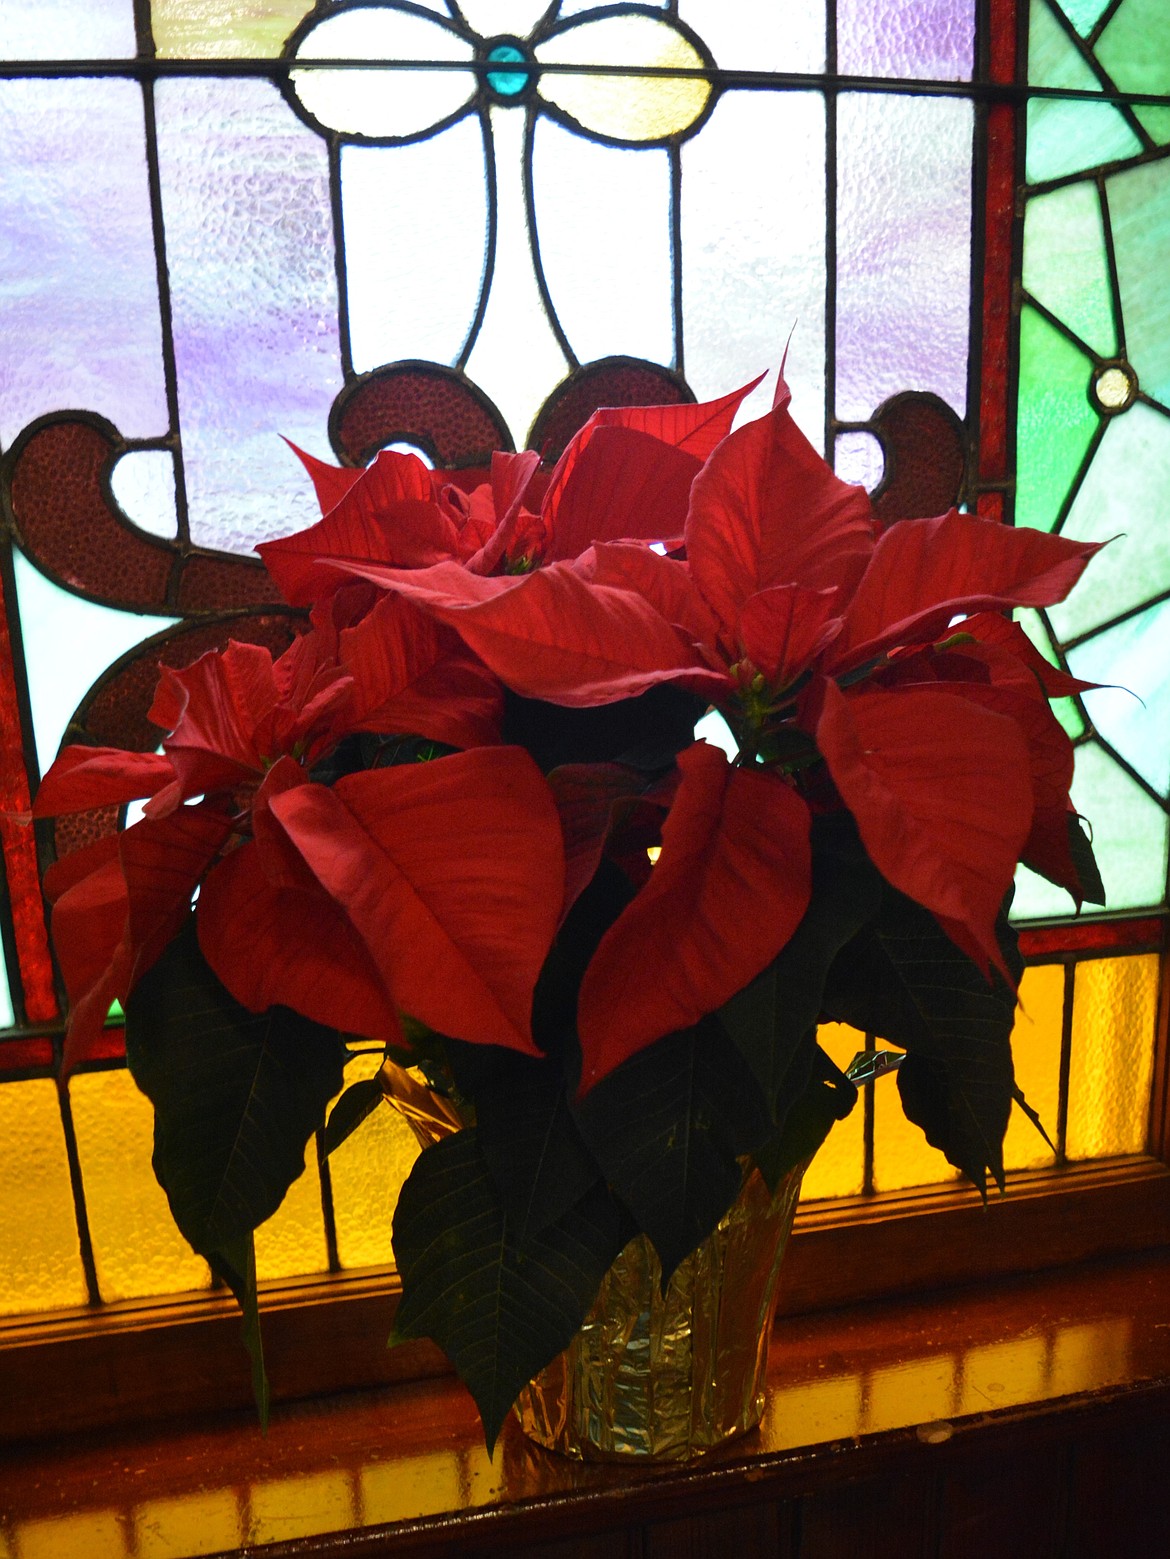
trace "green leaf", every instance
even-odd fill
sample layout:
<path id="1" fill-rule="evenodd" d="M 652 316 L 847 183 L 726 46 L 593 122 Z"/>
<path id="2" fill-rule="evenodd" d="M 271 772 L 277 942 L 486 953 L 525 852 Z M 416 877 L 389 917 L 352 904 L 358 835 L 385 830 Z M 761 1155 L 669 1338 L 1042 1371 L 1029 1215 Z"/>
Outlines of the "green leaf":
<path id="1" fill-rule="evenodd" d="M 585 1139 L 609 1183 L 657 1249 L 662 1268 L 664 1290 L 675 1268 L 714 1228 L 739 1191 L 742 1176 L 737 1156 L 755 1150 L 771 1133 L 770 1113 L 755 1077 L 734 1046 L 729 1045 L 717 1021 L 709 1016 L 696 1026 L 664 1037 L 625 1061 L 574 1105 L 574 1113 Z"/>
<path id="2" fill-rule="evenodd" d="M 278 1208 L 290 1184 L 303 1172 L 307 1143 L 323 1119 L 326 1106 L 342 1085 L 345 1048 L 340 1035 L 280 1006 L 255 1015 L 234 1000 L 211 971 L 198 948 L 193 917 L 136 987 L 126 1006 L 126 1050 L 131 1073 L 155 1107 L 154 1168 L 180 1230 L 196 1251 L 210 1259 L 213 1252 L 230 1250 Z"/>
<path id="3" fill-rule="evenodd" d="M 1106 906 L 1106 896 L 1090 839 L 1083 826 L 1079 816 L 1071 812 L 1067 816 L 1068 833 L 1071 857 L 1079 879 L 1081 894 L 1085 901 L 1100 906 Z"/>
<path id="4" fill-rule="evenodd" d="M 250 1358 L 253 1394 L 262 1430 L 267 1432 L 270 1404 L 269 1387 L 264 1360 L 258 1301 L 254 1241 L 253 1233 L 249 1232 L 220 1250 L 209 1252 L 207 1258 L 212 1269 L 231 1289 L 243 1311 L 242 1340 Z"/>
<path id="5" fill-rule="evenodd" d="M 421 1153 L 400 1194 L 393 1225 L 393 1246 L 404 1290 L 392 1341 L 429 1335 L 445 1351 L 478 1404 L 489 1454 L 520 1389 L 571 1342 L 588 1312 L 603 1276 L 633 1232 L 620 1208 L 601 1182 L 555 1223 L 522 1241 L 513 1236 L 479 1148 L 476 1128 L 467 1128 Z"/>
<path id="6" fill-rule="evenodd" d="M 358 1080 L 341 1094 L 329 1115 L 323 1136 L 321 1159 L 327 1158 L 381 1105 L 383 1096 L 380 1081 L 376 1078 Z"/>
<path id="7" fill-rule="evenodd" d="M 822 1145 L 836 1121 L 845 1118 L 856 1104 L 858 1091 L 851 1079 L 840 1071 L 819 1045 L 814 1045 L 813 1063 L 807 1084 L 788 1110 L 782 1127 L 754 1154 L 754 1160 L 770 1190 L 774 1193 L 783 1178 L 800 1165 L 809 1161 Z"/>

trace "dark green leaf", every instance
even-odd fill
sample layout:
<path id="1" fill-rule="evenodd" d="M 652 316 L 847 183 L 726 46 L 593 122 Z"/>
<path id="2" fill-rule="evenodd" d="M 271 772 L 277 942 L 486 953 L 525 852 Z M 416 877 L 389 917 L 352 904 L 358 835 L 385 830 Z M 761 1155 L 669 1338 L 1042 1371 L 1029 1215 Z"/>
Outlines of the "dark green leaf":
<path id="1" fill-rule="evenodd" d="M 154 1168 L 179 1228 L 194 1249 L 204 1255 L 227 1250 L 276 1211 L 291 1183 L 303 1172 L 307 1142 L 322 1121 L 327 1103 L 342 1085 L 345 1048 L 339 1034 L 279 1006 L 255 1015 L 234 1001 L 209 968 L 198 948 L 193 918 L 137 986 L 126 1005 L 126 1055 L 135 1080 L 155 1106 Z"/>
<path id="2" fill-rule="evenodd" d="M 1013 1100 L 1033 1124 L 1048 1146 L 1055 1152 L 1056 1148 L 1048 1134 L 1037 1111 L 1028 1102 L 1017 1084 L 1013 1084 L 1012 1093 Z"/>
<path id="3" fill-rule="evenodd" d="M 1086 902 L 1101 906 L 1106 905 L 1106 896 L 1090 839 L 1082 826 L 1081 820 L 1076 814 L 1069 812 L 1067 822 L 1070 851 L 1080 884 L 1081 895 Z"/>
<path id="4" fill-rule="evenodd" d="M 695 1027 L 664 1037 L 624 1062 L 573 1106 L 584 1137 L 613 1190 L 632 1213 L 659 1253 L 665 1287 L 677 1264 L 711 1232 L 740 1189 L 741 1173 L 736 1156 L 755 1150 L 771 1132 L 770 1114 L 753 1073 L 710 1016 Z"/>
<path id="5" fill-rule="evenodd" d="M 393 1340 L 429 1335 L 444 1349 L 476 1400 L 490 1453 L 505 1417 L 523 1386 L 568 1345 L 582 1324 L 603 1276 L 633 1232 L 621 1209 L 600 1182 L 556 1223 L 522 1241 L 513 1238 L 472 1127 L 422 1152 L 401 1192 L 394 1219 L 392 1244 L 404 1288 Z"/>
<path id="6" fill-rule="evenodd" d="M 571 708 L 522 697 L 506 690 L 502 740 L 526 747 L 544 773 L 566 763 L 617 761 L 648 771 L 669 767 L 677 753 L 693 741 L 695 724 L 705 711 L 705 702 L 691 693 L 663 684 L 633 698 L 587 708 Z"/>
<path id="7" fill-rule="evenodd" d="M 340 1146 L 381 1104 L 383 1095 L 380 1081 L 376 1078 L 358 1080 L 342 1093 L 330 1114 L 324 1131 L 321 1157 L 326 1158 Z"/>
<path id="8" fill-rule="evenodd" d="M 754 1155 L 754 1160 L 770 1190 L 774 1192 L 783 1178 L 799 1165 L 810 1160 L 822 1145 L 835 1122 L 846 1117 L 855 1105 L 858 1094 L 855 1084 L 839 1070 L 819 1045 L 813 1045 L 813 1063 L 807 1084 L 788 1110 L 782 1127 Z"/>
<path id="9" fill-rule="evenodd" d="M 220 1249 L 207 1253 L 207 1258 L 214 1273 L 229 1286 L 241 1307 L 243 1315 L 242 1340 L 250 1358 L 253 1394 L 262 1429 L 267 1432 L 270 1405 L 269 1388 L 264 1359 L 258 1302 L 254 1241 L 253 1233 L 249 1232 Z"/>

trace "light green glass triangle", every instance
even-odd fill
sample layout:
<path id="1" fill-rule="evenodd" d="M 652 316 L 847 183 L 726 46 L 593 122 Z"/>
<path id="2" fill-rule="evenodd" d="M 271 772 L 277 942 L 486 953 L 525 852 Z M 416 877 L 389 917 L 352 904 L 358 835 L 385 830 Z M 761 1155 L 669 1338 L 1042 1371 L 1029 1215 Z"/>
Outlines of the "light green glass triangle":
<path id="1" fill-rule="evenodd" d="M 1112 357 L 1117 350 L 1106 256 L 1104 228 L 1096 186 L 1084 180 L 1029 200 L 1026 212 L 1023 266 L 1023 286 L 1102 357 Z"/>
<path id="2" fill-rule="evenodd" d="M 1091 30 L 1107 7 L 1109 0 L 1063 0 L 1061 8 L 1078 33 L 1083 37 L 1087 37 Z"/>
<path id="3" fill-rule="evenodd" d="M 1059 667 L 1059 661 L 1049 632 L 1039 612 L 1031 609 L 1017 609 L 1015 614 L 1016 620 L 1036 649 L 1054 666 Z M 1076 700 L 1072 697 L 1063 697 L 1051 701 L 1052 711 L 1070 738 L 1076 740 L 1085 733 L 1086 727 Z"/>
<path id="4" fill-rule="evenodd" d="M 1092 369 L 1091 360 L 1033 309 L 1025 307 L 1021 315 L 1019 392 L 1017 419 L 1017 470 L 1016 523 L 1050 530 L 1098 425 L 1098 416 L 1088 401 L 1087 392 Z"/>
<path id="5" fill-rule="evenodd" d="M 1161 795 L 1170 791 L 1170 603 L 1162 602 L 1079 645 L 1068 654 L 1070 668 L 1078 677 L 1107 685 L 1084 695 L 1087 710 L 1097 732 Z"/>
<path id="6" fill-rule="evenodd" d="M 1050 607 L 1047 615 L 1061 643 L 1091 632 L 1101 624 L 1142 605 L 1170 586 L 1170 530 L 1165 521 L 1165 495 L 1170 489 L 1170 418 L 1139 403 L 1111 420 L 1068 515 L 1062 534 L 1080 541 L 1107 543 L 1093 558 L 1079 584 L 1066 600 Z"/>
<path id="7" fill-rule="evenodd" d="M 1137 372 L 1142 391 L 1170 408 L 1170 289 L 1167 285 L 1167 255 L 1170 251 L 1170 157 L 1162 157 L 1111 177 L 1106 183 L 1115 248 L 1128 357 Z"/>
<path id="8" fill-rule="evenodd" d="M 1026 177 L 1032 183 L 1053 179 L 1142 151 L 1141 143 L 1117 110 L 1109 105 L 1051 99 L 1031 100 L 1027 109 Z M 1101 84 L 1054 16 L 1045 0 L 1031 0 L 1029 42 L 1029 81 L 1034 85 L 1100 92 Z"/>
<path id="9" fill-rule="evenodd" d="M 1165 0 L 1126 0 L 1104 29 L 1095 49 L 1096 57 L 1122 92 L 1150 94 L 1170 94 L 1170 15 Z M 1170 107 L 1135 105 L 1134 112 L 1157 144 L 1170 143 Z"/>

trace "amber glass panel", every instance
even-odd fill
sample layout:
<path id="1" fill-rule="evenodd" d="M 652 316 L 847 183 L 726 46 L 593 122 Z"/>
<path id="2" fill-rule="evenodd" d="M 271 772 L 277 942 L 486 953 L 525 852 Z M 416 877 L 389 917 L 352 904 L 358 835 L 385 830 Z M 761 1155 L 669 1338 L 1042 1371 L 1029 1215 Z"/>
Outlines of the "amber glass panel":
<path id="1" fill-rule="evenodd" d="M 262 57 L 279 55 L 289 34 L 312 8 L 312 0 L 213 0 L 153 0 L 151 7 L 152 29 L 158 55 L 176 57 Z"/>
<path id="2" fill-rule="evenodd" d="M 0 1140 L 5 1145 L 0 1164 L 0 1313 L 23 1312 L 84 1303 L 86 1295 L 55 1083 L 47 1080 L 10 1083 L 0 1086 Z"/>
<path id="3" fill-rule="evenodd" d="M 1012 1053 L 1016 1081 L 1031 1107 L 1037 1111 L 1049 1136 L 1055 1141 L 1057 1126 L 1064 981 L 1064 966 L 1049 965 L 1026 968 L 1020 984 L 1019 1003 L 1012 1038 Z M 1055 1154 L 1020 1108 L 1013 1108 L 1004 1145 L 1004 1160 L 1006 1169 L 1031 1169 L 1053 1163 Z"/>
<path id="4" fill-rule="evenodd" d="M 76 1075 L 69 1085 L 99 1287 L 105 1301 L 204 1288 L 210 1283 L 207 1264 L 193 1253 L 176 1228 L 164 1193 L 152 1171 L 153 1108 L 125 1070 Z"/>
<path id="5" fill-rule="evenodd" d="M 1152 1077 L 1158 985 L 1158 956 L 1152 955 L 1085 962 L 1077 966 L 1075 979 L 1067 1135 L 1067 1154 L 1072 1159 L 1141 1152 L 1146 1148 L 1148 1103 Z"/>
<path id="6" fill-rule="evenodd" d="M 206 1493 L 146 1501 L 134 1511 L 134 1559 L 173 1559 L 177 1555 L 195 1555 L 233 1549 L 247 1536 L 241 1529 L 240 1512 L 234 1493 L 224 1490 L 213 1490 Z"/>
<path id="7" fill-rule="evenodd" d="M 261 1281 L 326 1271 L 328 1264 L 315 1140 L 308 1143 L 305 1172 L 293 1182 L 277 1212 L 255 1232 L 257 1278 Z"/>
<path id="8" fill-rule="evenodd" d="M 391 1264 L 391 1220 L 399 1191 L 418 1152 L 418 1144 L 398 1112 L 385 1105 L 377 1109 L 330 1157 L 338 1254 L 344 1268 Z M 346 1085 L 374 1075 L 380 1066 L 381 1054 L 358 1055 L 346 1068 Z"/>
<path id="9" fill-rule="evenodd" d="M 860 1100 L 845 1121 L 836 1122 L 805 1176 L 802 1187 L 802 1200 L 859 1194 L 863 1186 L 864 1162 L 864 1111 Z M 844 1024 L 829 1024 L 819 1027 L 818 1041 L 838 1067 L 844 1070 L 858 1052 L 866 1048 L 864 1034 Z"/>
<path id="10" fill-rule="evenodd" d="M 875 1191 L 888 1191 L 913 1186 L 939 1183 L 956 1179 L 959 1172 L 951 1166 L 942 1153 L 928 1144 L 920 1128 L 909 1121 L 904 1115 L 894 1078 L 880 1079 L 874 1090 L 874 1168 L 873 1179 Z"/>
<path id="11" fill-rule="evenodd" d="M 26 1522 L 19 1527 L 17 1555 L 22 1559 L 78 1559 L 82 1554 L 88 1559 L 130 1559 L 127 1535 L 118 1511 L 111 1509 Z"/>

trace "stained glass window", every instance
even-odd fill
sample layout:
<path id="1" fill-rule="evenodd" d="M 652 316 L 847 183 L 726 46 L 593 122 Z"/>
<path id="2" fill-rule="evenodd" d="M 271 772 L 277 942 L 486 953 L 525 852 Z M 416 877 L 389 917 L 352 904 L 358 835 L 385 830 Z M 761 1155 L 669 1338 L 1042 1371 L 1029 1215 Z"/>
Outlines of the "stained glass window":
<path id="1" fill-rule="evenodd" d="M 1170 18 L 1155 0 L 801 0 L 677 0 L 598 6 L 583 0 L 346 0 L 0 0 L 0 487 L 5 523 L 0 709 L 3 864 L 0 1101 L 12 1145 L 2 1165 L 0 1312 L 199 1287 L 207 1273 L 176 1241 L 149 1171 L 149 1122 L 122 1069 L 120 1034 L 58 1101 L 61 995 L 48 948 L 38 874 L 53 857 L 119 825 L 112 809 L 34 832 L 17 820 L 63 738 L 151 750 L 159 735 L 146 718 L 157 662 L 185 664 L 230 634 L 279 647 L 294 629 L 249 549 L 313 518 L 312 494 L 280 434 L 322 457 L 358 464 L 393 442 L 447 465 L 478 464 L 493 446 L 557 451 L 595 405 L 717 396 L 786 358 L 796 418 L 846 478 L 866 484 L 883 519 L 938 513 L 957 502 L 987 517 L 1110 542 L 1072 603 L 1022 620 L 1044 653 L 1102 688 L 1067 703 L 1062 715 L 1078 746 L 1074 799 L 1091 820 L 1115 926 L 1102 941 L 1036 931 L 1015 1043 L 1021 1080 L 1049 1127 L 1050 1147 L 1021 1118 L 1008 1135 L 1011 1168 L 1143 1151 L 1168 864 L 1170 557 L 1157 502 L 1170 477 L 1170 297 L 1160 267 L 1170 221 Z M 387 1189 L 404 1177 L 413 1150 L 387 1119 L 303 1180 L 256 1244 L 262 1277 L 388 1262 Z M 902 1119 L 885 1082 L 832 1137 L 806 1188 L 816 1196 L 877 1192 L 944 1179 L 950 1170 Z M 1016 906 L 1025 924 L 1068 920 L 1064 897 L 1025 873 Z M 1101 1109 L 1103 1052 L 1128 1080 L 1112 1113 Z M 826 1030 L 825 1045 L 844 1062 L 866 1037 Z M 768 405 L 767 383 L 744 406 L 748 417 Z"/>

